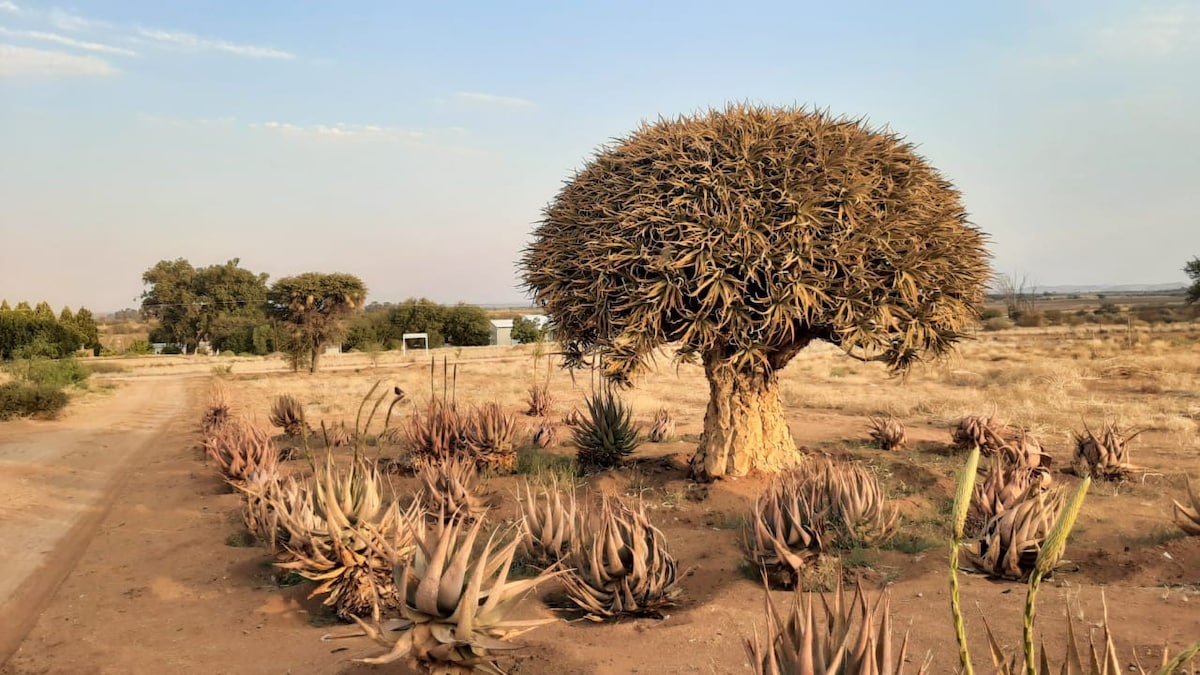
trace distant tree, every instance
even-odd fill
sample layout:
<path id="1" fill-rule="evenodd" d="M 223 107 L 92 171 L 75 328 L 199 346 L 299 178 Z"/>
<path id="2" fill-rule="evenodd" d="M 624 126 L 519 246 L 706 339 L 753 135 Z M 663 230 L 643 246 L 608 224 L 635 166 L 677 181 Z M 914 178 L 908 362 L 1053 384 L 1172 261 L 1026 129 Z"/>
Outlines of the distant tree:
<path id="1" fill-rule="evenodd" d="M 50 319 L 54 319 L 55 316 L 51 306 L 47 302 L 43 301 L 37 304 L 33 311 L 34 315 L 39 318 Z"/>
<path id="2" fill-rule="evenodd" d="M 1187 291 L 1187 303 L 1190 304 L 1200 301 L 1200 257 L 1194 257 L 1191 261 L 1187 262 L 1184 268 L 1185 272 L 1193 282 Z"/>
<path id="3" fill-rule="evenodd" d="M 449 344 L 457 346 L 483 346 L 490 344 L 491 326 L 490 321 L 485 311 L 480 307 L 463 303 L 459 303 L 453 307 L 445 309 L 442 328 L 445 341 Z"/>
<path id="4" fill-rule="evenodd" d="M 1036 288 L 1031 288 L 1026 274 L 1019 278 L 1015 275 L 998 274 L 993 277 L 993 287 L 997 288 L 1006 305 L 1008 319 L 1019 320 L 1023 314 L 1034 312 L 1036 307 Z"/>
<path id="5" fill-rule="evenodd" d="M 446 313 L 446 307 L 425 298 L 409 298 L 403 302 L 395 304 L 386 314 L 386 334 L 379 335 L 379 339 L 386 343 L 398 343 L 403 333 L 423 332 L 428 334 L 429 347 L 434 348 L 442 346 L 446 340 L 443 325 Z"/>
<path id="6" fill-rule="evenodd" d="M 99 329 L 92 313 L 85 307 L 81 307 L 68 324 L 80 338 L 81 346 L 93 351 L 94 355 L 98 355 L 101 348 L 99 337 Z"/>
<path id="7" fill-rule="evenodd" d="M 260 355 L 264 355 L 272 353 L 277 350 L 277 342 L 274 327 L 269 324 L 263 324 L 254 327 L 251 334 L 252 350 L 254 354 Z"/>
<path id="8" fill-rule="evenodd" d="M 59 315 L 58 319 L 60 323 L 71 324 L 74 322 L 74 314 L 69 306 L 64 306 Z"/>
<path id="9" fill-rule="evenodd" d="M 511 332 L 511 336 L 513 340 L 522 344 L 529 344 L 543 341 L 544 337 L 544 331 L 538 324 L 521 316 L 513 318 L 513 324 Z"/>
<path id="10" fill-rule="evenodd" d="M 226 339 L 241 338 L 248 343 L 253 326 L 266 322 L 263 306 L 267 295 L 267 274 L 256 274 L 239 266 L 239 260 L 235 258 L 224 264 L 195 268 L 187 260 L 161 261 L 143 274 L 143 282 L 150 287 L 142 294 L 142 312 L 146 316 L 158 319 L 162 330 L 158 335 L 185 346 L 192 352 L 202 340 L 213 341 L 214 346 Z"/>
<path id="11" fill-rule="evenodd" d="M 32 308 L 27 301 L 19 301 L 15 308 L 15 311 L 20 312 L 25 312 L 32 313 L 33 309 Z"/>
<path id="12" fill-rule="evenodd" d="M 305 273 L 300 275 L 279 279 L 270 288 L 267 301 L 268 312 L 288 329 L 295 343 L 308 351 L 310 372 L 317 372 L 321 353 L 327 345 L 344 334 L 346 321 L 365 305 L 366 287 L 359 278 L 348 274 Z"/>
<path id="13" fill-rule="evenodd" d="M 0 311 L 11 311 L 11 307 L 10 307 L 8 302 L 5 298 L 3 301 L 0 301 Z"/>
<path id="14" fill-rule="evenodd" d="M 788 429 L 779 392 L 778 373 L 812 341 L 827 341 L 858 360 L 879 362 L 899 374 L 921 361 L 950 353 L 972 325 L 990 273 L 984 235 L 969 222 L 957 190 L 908 143 L 890 131 L 869 128 L 864 122 L 805 109 L 739 106 L 648 124 L 607 146 L 569 180 L 546 209 L 521 262 L 525 283 L 553 322 L 567 367 L 596 364 L 608 380 L 625 386 L 648 367 L 658 349 L 670 343 L 680 359 L 702 361 L 711 391 L 702 435 L 690 466 L 698 479 L 778 471 L 802 460 Z"/>
<path id="15" fill-rule="evenodd" d="M 200 338 L 199 328 L 202 305 L 196 289 L 196 269 L 186 260 L 181 258 L 173 261 L 162 260 L 143 274 L 143 283 L 149 287 L 141 295 L 143 316 L 158 319 L 161 329 L 158 337 L 170 338 L 166 341 L 193 348 Z"/>
<path id="16" fill-rule="evenodd" d="M 386 346 L 387 342 L 380 337 L 387 332 L 386 315 L 378 312 L 370 314 L 364 314 L 356 316 L 349 322 L 343 344 L 343 348 L 350 349 L 364 350 L 368 344 L 377 343 Z"/>
<path id="17" fill-rule="evenodd" d="M 364 308 L 364 313 L 369 314 L 380 312 L 384 312 L 394 307 L 394 303 L 373 301 Z"/>
<path id="18" fill-rule="evenodd" d="M 130 308 L 126 308 L 113 313 L 112 318 L 113 321 L 122 322 L 135 321 L 141 317 L 141 310 Z"/>

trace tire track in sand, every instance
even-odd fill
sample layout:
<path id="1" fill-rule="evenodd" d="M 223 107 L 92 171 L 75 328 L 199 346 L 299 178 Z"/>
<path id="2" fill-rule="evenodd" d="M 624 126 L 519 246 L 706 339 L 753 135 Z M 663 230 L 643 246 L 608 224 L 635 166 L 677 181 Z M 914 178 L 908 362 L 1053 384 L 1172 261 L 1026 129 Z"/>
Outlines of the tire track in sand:
<path id="1" fill-rule="evenodd" d="M 125 468 L 140 452 L 153 450 L 152 445 L 173 427 L 194 422 L 186 417 L 206 377 L 191 377 L 129 382 L 109 398 L 89 401 L 69 409 L 61 419 L 48 422 L 24 421 L 0 424 L 0 543 L 0 631 L 0 665 L 11 657 L 59 585 L 69 575 L 93 537 L 125 481 Z"/>

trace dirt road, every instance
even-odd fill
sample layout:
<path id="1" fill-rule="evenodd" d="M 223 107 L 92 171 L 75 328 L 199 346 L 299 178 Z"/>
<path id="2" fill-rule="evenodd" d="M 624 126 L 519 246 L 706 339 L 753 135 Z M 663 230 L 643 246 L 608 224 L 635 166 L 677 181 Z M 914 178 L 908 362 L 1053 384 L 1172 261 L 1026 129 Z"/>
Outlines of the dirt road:
<path id="1" fill-rule="evenodd" d="M 124 382 L 112 393 L 95 395 L 73 406 L 57 421 L 20 421 L 0 425 L 0 542 L 0 611 L 0 664 L 9 658 L 36 619 L 42 607 L 79 559 L 124 483 L 124 467 L 142 452 L 150 450 L 171 427 L 195 422 L 184 417 L 204 379 L 176 378 Z"/>

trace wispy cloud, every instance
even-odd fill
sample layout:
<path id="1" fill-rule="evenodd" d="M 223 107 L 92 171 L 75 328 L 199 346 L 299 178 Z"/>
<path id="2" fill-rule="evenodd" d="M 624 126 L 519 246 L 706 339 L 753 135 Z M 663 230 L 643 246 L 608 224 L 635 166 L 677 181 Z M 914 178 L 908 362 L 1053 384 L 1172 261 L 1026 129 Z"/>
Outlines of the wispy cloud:
<path id="1" fill-rule="evenodd" d="M 84 17 L 55 8 L 45 13 L 45 19 L 58 29 L 75 32 L 91 30 L 105 30 L 115 28 L 111 23 Z"/>
<path id="2" fill-rule="evenodd" d="M 399 143 L 410 145 L 420 145 L 431 144 L 443 141 L 450 137 L 460 136 L 464 131 L 459 128 L 433 129 L 421 129 L 374 125 L 359 125 L 342 123 L 328 124 L 305 125 L 276 121 L 269 121 L 259 125 L 252 125 L 292 137 L 334 141 Z"/>
<path id="3" fill-rule="evenodd" d="M 96 56 L 80 56 L 64 52 L 36 49 L 4 44 L 0 44 L 0 77 L 39 76 L 103 76 L 115 74 L 117 70 L 108 62 Z"/>
<path id="4" fill-rule="evenodd" d="M 0 35 L 11 37 L 51 42 L 83 50 L 118 55 L 133 56 L 137 53 L 132 50 L 105 44 L 80 40 L 54 33 L 29 30 L 16 30 L 0 27 Z"/>
<path id="5" fill-rule="evenodd" d="M 1099 38 L 1108 49 L 1124 56 L 1157 57 L 1168 57 L 1200 47 L 1200 8 L 1193 4 L 1183 4 L 1168 6 L 1150 6 L 1140 4 L 1138 13 L 1121 22 L 1105 26 L 1099 32 Z"/>
<path id="6" fill-rule="evenodd" d="M 293 53 L 269 47 L 232 43 L 224 40 L 204 38 L 187 32 L 140 28 L 134 30 L 137 36 L 165 48 L 196 52 L 208 51 L 221 52 L 251 58 L 290 60 L 296 58 Z"/>
<path id="7" fill-rule="evenodd" d="M 88 33 L 107 42 L 121 42 L 174 51 L 198 53 L 203 52 L 228 54 L 245 58 L 287 60 L 296 59 L 296 54 L 269 46 L 239 43 L 212 37 L 205 37 L 188 32 L 133 25 L 122 25 L 75 14 L 56 8 L 44 11 L 24 8 L 9 0 L 0 0 L 0 11 L 10 12 L 69 33 Z M 48 41 L 79 49 L 114 54 L 133 55 L 132 49 L 94 41 L 87 41 L 45 31 L 26 30 L 19 37 Z M 15 36 L 14 32 L 6 31 L 6 35 Z"/>
<path id="8" fill-rule="evenodd" d="M 533 101 L 519 97 L 476 92 L 457 92 L 452 96 L 456 99 L 465 102 L 474 104 L 513 108 L 528 108 L 536 106 Z"/>
<path id="9" fill-rule="evenodd" d="M 398 144 L 413 147 L 450 147 L 463 138 L 467 130 L 457 127 L 421 128 L 363 124 L 334 123 L 330 124 L 298 124 L 284 121 L 246 122 L 232 116 L 205 118 L 185 118 L 142 113 L 136 116 L 141 122 L 158 126 L 192 130 L 209 129 L 249 129 L 301 141 L 355 144 Z"/>

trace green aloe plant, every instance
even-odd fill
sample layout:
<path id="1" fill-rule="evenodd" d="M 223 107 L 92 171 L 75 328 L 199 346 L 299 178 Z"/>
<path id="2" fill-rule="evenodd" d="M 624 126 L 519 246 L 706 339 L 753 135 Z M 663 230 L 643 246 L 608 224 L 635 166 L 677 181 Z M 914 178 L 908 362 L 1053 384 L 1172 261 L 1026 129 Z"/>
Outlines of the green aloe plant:
<path id="1" fill-rule="evenodd" d="M 615 467 L 626 457 L 631 454 L 642 441 L 641 435 L 632 421 L 632 409 L 608 387 L 602 386 L 599 391 L 585 398 L 586 412 L 572 427 L 572 442 L 576 446 L 578 463 L 583 470 L 600 470 Z"/>

